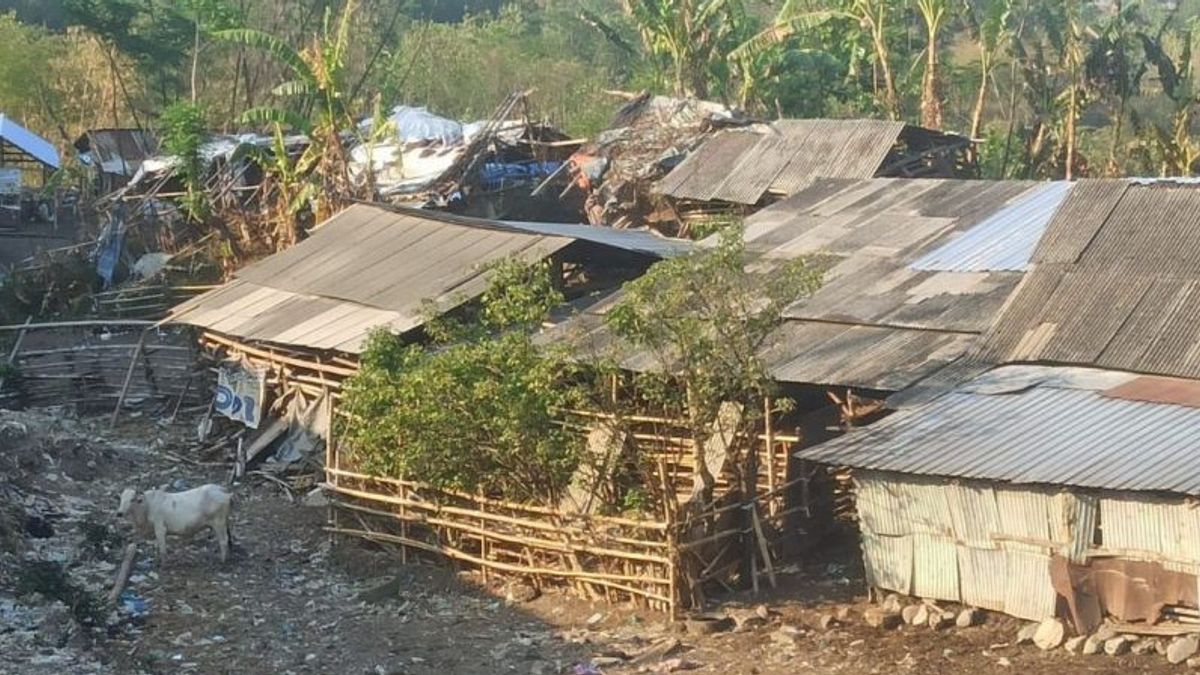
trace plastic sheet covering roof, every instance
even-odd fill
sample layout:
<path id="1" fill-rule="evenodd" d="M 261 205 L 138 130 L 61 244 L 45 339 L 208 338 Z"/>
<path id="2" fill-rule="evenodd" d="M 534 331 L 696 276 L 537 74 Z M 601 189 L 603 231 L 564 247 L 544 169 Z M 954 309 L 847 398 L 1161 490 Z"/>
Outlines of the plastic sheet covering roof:
<path id="1" fill-rule="evenodd" d="M 481 294 L 487 287 L 486 263 L 510 256 L 532 261 L 549 256 L 572 242 L 569 238 L 522 233 L 493 227 L 467 225 L 458 220 L 436 216 L 399 213 L 368 205 L 354 205 L 325 222 L 309 238 L 291 248 L 242 269 L 230 283 L 181 304 L 172 313 L 170 320 L 244 338 L 281 344 L 358 353 L 371 330 L 382 327 L 401 333 L 422 325 L 426 301 L 433 301 L 442 312 Z"/>
<path id="2" fill-rule="evenodd" d="M 980 357 L 993 363 L 1018 362 L 1050 362 L 1103 367 L 1183 377 L 1200 377 L 1200 259 L 1200 186 L 1175 182 L 1134 183 L 1123 179 L 1078 182 L 1053 219 L 1034 255 L 1034 266 L 982 347 Z"/>
<path id="3" fill-rule="evenodd" d="M 875 176 L 906 125 L 902 122 L 871 120 L 840 120 L 806 119 L 802 120 L 782 120 L 748 129 L 727 131 L 707 141 L 664 178 L 659 187 L 661 193 L 678 198 L 756 204 L 766 192 L 789 195 L 813 177 L 868 178 Z"/>
<path id="4" fill-rule="evenodd" d="M 1044 188 L 1037 183 L 922 179 L 818 179 L 787 199 L 763 210 L 746 220 L 746 251 L 758 257 L 753 266 L 768 273 L 778 262 L 807 256 L 827 270 L 821 288 L 785 309 L 785 321 L 766 346 L 762 357 L 779 381 L 897 391 L 925 379 L 967 354 L 990 327 L 1023 276 L 1023 271 L 948 272 L 912 269 L 912 261 Z M 561 341 L 614 358 L 629 370 L 656 368 L 655 360 L 620 343 L 605 327 L 601 316 L 616 296 L 549 330 L 544 340 Z M 1004 228 L 993 228 L 992 236 L 1005 237 Z M 1021 231 L 1023 224 L 1014 222 L 1012 228 Z"/>
<path id="5" fill-rule="evenodd" d="M 803 459 L 855 468 L 1023 483 L 1063 485 L 1104 489 L 1200 494 L 1200 463 L 1195 462 L 1195 439 L 1200 430 L 1200 408 L 1190 405 L 1134 400 L 1128 396 L 1128 385 L 1144 379 L 1140 386 L 1154 390 L 1156 378 L 1102 370 L 1070 367 L 1008 366 L 991 371 L 925 405 L 901 411 L 860 430 L 797 453 Z M 1109 391 L 1125 386 L 1123 397 L 1109 395 Z"/>
<path id="6" fill-rule="evenodd" d="M 397 139 L 405 143 L 437 141 L 448 145 L 462 143 L 464 136 L 463 123 L 433 114 L 424 107 L 401 106 L 393 108 L 387 119 L 394 130 Z M 360 124 L 360 128 L 369 132 L 374 122 L 369 117 Z"/>
<path id="7" fill-rule="evenodd" d="M 53 169 L 58 169 L 60 165 L 58 152 L 52 144 L 41 137 L 0 113 L 0 140 L 15 147 L 35 160 Z"/>

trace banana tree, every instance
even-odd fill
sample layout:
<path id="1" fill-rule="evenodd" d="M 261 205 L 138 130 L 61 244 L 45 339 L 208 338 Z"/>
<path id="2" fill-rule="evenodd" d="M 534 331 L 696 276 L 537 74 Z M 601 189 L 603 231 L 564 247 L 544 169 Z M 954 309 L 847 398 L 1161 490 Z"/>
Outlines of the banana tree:
<path id="1" fill-rule="evenodd" d="M 1156 35 L 1140 34 L 1147 59 L 1154 65 L 1164 94 L 1171 104 L 1171 117 L 1167 124 L 1153 123 L 1151 139 L 1157 151 L 1161 174 L 1165 176 L 1190 175 L 1200 158 L 1200 146 L 1192 140 L 1192 128 L 1200 98 L 1195 85 L 1195 68 L 1193 61 L 1194 19 L 1182 27 L 1168 32 L 1166 22 Z"/>
<path id="2" fill-rule="evenodd" d="M 1086 77 L 1090 87 L 1106 98 L 1115 101 L 1115 109 L 1112 113 L 1113 123 L 1106 174 L 1112 176 L 1118 176 L 1124 173 L 1117 159 L 1118 151 L 1122 144 L 1126 118 L 1130 100 L 1139 94 L 1141 82 L 1148 68 L 1148 62 L 1137 53 L 1140 47 L 1139 35 L 1143 26 L 1143 17 L 1137 3 L 1127 4 L 1120 0 L 1116 0 L 1114 11 L 1099 28 L 1099 35 L 1088 51 L 1085 62 Z"/>
<path id="3" fill-rule="evenodd" d="M 708 97 L 712 70 L 722 61 L 719 57 L 725 50 L 731 37 L 736 35 L 745 21 L 745 12 L 740 0 L 622 0 L 624 9 L 635 25 L 646 52 L 667 62 L 670 72 L 671 86 L 676 96 Z"/>
<path id="4" fill-rule="evenodd" d="M 813 32 L 831 22 L 842 22 L 848 30 L 861 30 L 872 46 L 876 71 L 873 81 L 876 97 L 885 113 L 893 120 L 900 118 L 901 112 L 895 77 L 891 67 L 891 52 L 887 38 L 888 21 L 895 10 L 895 3 L 888 0 L 827 0 L 823 2 L 811 0 L 786 0 L 769 26 L 741 44 L 730 54 L 730 58 L 743 60 L 797 36 Z"/>
<path id="5" fill-rule="evenodd" d="M 357 0 L 348 0 L 336 21 L 330 10 L 326 10 L 322 33 L 307 46 L 298 50 L 275 36 L 252 29 L 236 29 L 217 32 L 216 36 L 230 42 L 265 51 L 287 68 L 292 78 L 275 87 L 273 95 L 293 103 L 290 107 L 257 107 L 243 112 L 242 122 L 247 124 L 288 126 L 307 135 L 310 142 L 297 164 L 310 167 L 319 186 L 315 196 L 315 215 L 319 221 L 335 213 L 356 190 L 348 171 L 348 154 L 341 132 L 355 130 L 355 121 L 349 109 L 347 59 L 350 46 L 352 18 L 357 10 Z"/>
<path id="6" fill-rule="evenodd" d="M 971 113 L 970 136 L 973 139 L 979 138 L 989 90 L 994 70 L 1003 45 L 1008 36 L 1010 18 L 1012 10 L 1012 0 L 985 0 L 975 3 L 968 0 L 963 4 L 965 22 L 977 45 L 979 56 L 979 83 Z"/>
<path id="7" fill-rule="evenodd" d="M 921 110 L 922 126 L 933 129 L 940 129 L 942 124 L 942 108 L 939 73 L 939 36 L 949 16 L 950 0 L 916 0 L 915 5 L 926 30 L 925 67 L 922 81 Z"/>

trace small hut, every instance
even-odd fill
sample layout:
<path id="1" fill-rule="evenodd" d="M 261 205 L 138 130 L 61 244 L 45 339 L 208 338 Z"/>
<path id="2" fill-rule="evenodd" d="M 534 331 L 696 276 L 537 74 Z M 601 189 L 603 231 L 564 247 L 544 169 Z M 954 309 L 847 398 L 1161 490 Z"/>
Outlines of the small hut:
<path id="1" fill-rule="evenodd" d="M 1196 614 L 1200 551 L 1195 545 L 1200 523 L 1194 500 L 1200 493 L 1200 469 L 1193 460 L 1192 436 L 1200 426 L 1200 382 L 1089 368 L 1015 365 L 995 369 L 922 405 L 900 411 L 868 427 L 796 454 L 803 460 L 853 468 L 865 569 L 870 586 L 917 597 L 963 603 L 1035 621 L 1059 615 L 1072 619 L 1079 633 L 1091 632 L 1105 616 L 1124 622 L 1154 623 Z"/>

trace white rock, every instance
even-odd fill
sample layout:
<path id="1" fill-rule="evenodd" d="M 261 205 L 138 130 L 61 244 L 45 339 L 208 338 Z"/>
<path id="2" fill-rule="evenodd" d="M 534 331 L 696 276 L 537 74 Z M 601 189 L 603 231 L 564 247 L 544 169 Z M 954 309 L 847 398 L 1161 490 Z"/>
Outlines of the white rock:
<path id="1" fill-rule="evenodd" d="M 1061 621 L 1055 618 L 1050 618 L 1042 621 L 1036 628 L 1033 640 L 1038 647 L 1043 650 L 1049 650 L 1057 648 L 1063 643 L 1065 636 L 1065 627 Z"/>

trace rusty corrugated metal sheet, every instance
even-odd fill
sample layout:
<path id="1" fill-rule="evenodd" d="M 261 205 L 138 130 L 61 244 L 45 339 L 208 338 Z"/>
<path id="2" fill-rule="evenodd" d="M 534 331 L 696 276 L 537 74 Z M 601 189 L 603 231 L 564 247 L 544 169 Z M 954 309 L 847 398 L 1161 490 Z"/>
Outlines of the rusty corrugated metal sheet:
<path id="1" fill-rule="evenodd" d="M 451 219 L 396 212 L 365 205 L 354 205 L 325 222 L 304 242 L 240 270 L 233 282 L 183 303 L 172 312 L 170 321 L 200 326 L 234 336 L 283 344 L 357 353 L 371 330 L 382 326 L 401 333 L 423 324 L 427 300 L 446 311 L 486 290 L 486 264 L 510 256 L 531 260 L 543 259 L 571 243 L 573 239 L 524 233 L 493 227 L 473 227 Z"/>
<path id="2" fill-rule="evenodd" d="M 1166 403 L 1200 408 L 1200 381 L 1152 376 L 1140 376 L 1122 385 L 1103 391 L 1103 395 L 1114 398 L 1159 403 Z"/>

